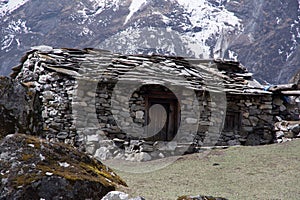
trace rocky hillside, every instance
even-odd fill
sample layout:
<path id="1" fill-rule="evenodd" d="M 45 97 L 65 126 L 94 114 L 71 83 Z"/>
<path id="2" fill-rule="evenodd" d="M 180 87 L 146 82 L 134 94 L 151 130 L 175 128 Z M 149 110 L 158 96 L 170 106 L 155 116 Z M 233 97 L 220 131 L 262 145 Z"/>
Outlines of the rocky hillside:
<path id="1" fill-rule="evenodd" d="M 175 55 L 203 58 L 219 57 L 239 60 L 253 72 L 256 78 L 273 83 L 280 83 L 287 82 L 298 69 L 300 65 L 300 57 L 299 43 L 300 39 L 299 22 L 300 13 L 298 0 L 270 0 L 239 1 L 229 0 L 144 0 L 84 0 L 80 1 L 62 0 L 47 1 L 43 0 L 6 0 L 0 2 L 0 74 L 6 75 L 10 73 L 10 68 L 17 64 L 21 56 L 32 46 L 44 44 L 56 47 L 74 47 L 78 48 L 91 47 L 104 48 L 115 52 L 126 53 L 162 54 Z"/>

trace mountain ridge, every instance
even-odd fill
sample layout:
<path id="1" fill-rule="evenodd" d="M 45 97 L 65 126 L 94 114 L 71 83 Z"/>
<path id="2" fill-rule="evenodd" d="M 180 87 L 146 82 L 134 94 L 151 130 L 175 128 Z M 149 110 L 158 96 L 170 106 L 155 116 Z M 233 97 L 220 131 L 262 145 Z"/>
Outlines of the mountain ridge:
<path id="1" fill-rule="evenodd" d="M 222 58 L 238 60 L 252 72 L 257 79 L 275 84 L 287 82 L 298 70 L 300 65 L 299 45 L 300 39 L 299 23 L 300 13 L 298 0 L 293 0 L 286 2 L 282 0 L 278 1 L 255 0 L 250 2 L 243 0 L 239 1 L 229 0 L 165 0 L 161 1 L 155 0 L 128 0 L 124 1 L 118 0 L 85 0 L 81 1 L 59 0 L 50 1 L 20 0 L 12 4 L 12 0 L 8 0 L 0 2 L 0 17 L 1 21 L 0 74 L 8 75 L 10 68 L 17 64 L 22 55 L 33 46 L 44 44 L 56 47 L 68 47 L 81 48 L 90 47 L 106 49 L 117 53 L 128 54 L 159 54 L 174 55 L 201 58 Z"/>

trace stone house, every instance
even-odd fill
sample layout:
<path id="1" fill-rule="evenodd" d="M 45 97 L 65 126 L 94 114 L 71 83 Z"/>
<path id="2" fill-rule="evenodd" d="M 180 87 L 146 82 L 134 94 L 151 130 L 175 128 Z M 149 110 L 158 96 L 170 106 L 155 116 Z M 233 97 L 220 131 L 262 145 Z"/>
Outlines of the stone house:
<path id="1" fill-rule="evenodd" d="M 299 81 L 291 79 L 291 83 L 287 84 L 277 85 L 269 87 L 267 90 L 273 92 L 273 113 L 275 117 L 274 132 L 275 138 L 275 142 L 279 143 L 291 140 L 295 138 L 300 138 L 300 117 L 299 113 L 300 107 L 300 92 Z"/>
<path id="2" fill-rule="evenodd" d="M 225 146 L 230 145 L 255 145 L 273 143 L 275 138 L 273 130 L 274 120 L 274 112 L 273 93 L 253 79 L 251 74 L 239 62 L 220 60 L 208 60 L 156 55 L 122 55 L 96 49 L 57 49 L 46 46 L 35 47 L 22 58 L 20 65 L 14 68 L 11 77 L 19 81 L 33 93 L 40 106 L 39 115 L 40 123 L 36 124 L 35 133 L 49 139 L 59 140 L 78 146 L 83 147 L 89 152 L 103 158 L 118 155 L 122 158 L 121 151 L 153 152 L 157 150 L 176 150 L 180 152 L 193 151 L 199 147 L 217 145 Z"/>

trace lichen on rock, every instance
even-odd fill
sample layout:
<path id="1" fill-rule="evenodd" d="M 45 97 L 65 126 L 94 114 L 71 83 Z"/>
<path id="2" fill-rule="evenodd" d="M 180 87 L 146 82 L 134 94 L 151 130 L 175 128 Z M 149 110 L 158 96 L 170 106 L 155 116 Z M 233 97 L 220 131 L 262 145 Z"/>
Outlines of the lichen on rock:
<path id="1" fill-rule="evenodd" d="M 0 143 L 0 177 L 1 181 L 0 194 L 0 199 L 38 199 L 42 198 L 47 199 L 74 199 L 72 198 L 81 199 L 91 198 L 94 199 L 100 199 L 109 192 L 114 190 L 117 185 L 127 186 L 125 182 L 109 168 L 98 161 L 83 153 L 78 151 L 74 148 L 62 143 L 52 143 L 33 136 L 21 134 L 13 134 L 5 137 Z"/>

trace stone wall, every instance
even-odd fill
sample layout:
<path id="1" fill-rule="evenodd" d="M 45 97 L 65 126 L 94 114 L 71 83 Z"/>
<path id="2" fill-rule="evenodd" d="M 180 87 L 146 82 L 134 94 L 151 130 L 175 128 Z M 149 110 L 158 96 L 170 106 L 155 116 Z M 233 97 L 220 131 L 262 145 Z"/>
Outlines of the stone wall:
<path id="1" fill-rule="evenodd" d="M 115 84 L 84 80 L 77 89 L 76 96 L 73 100 L 73 110 L 76 123 L 77 131 L 86 145 L 87 151 L 99 158 L 104 159 L 114 157 L 129 159 L 134 159 L 127 153 L 134 152 L 139 154 L 146 153 L 153 157 L 166 156 L 176 149 L 180 152 L 181 147 L 188 152 L 191 146 L 193 148 L 203 146 L 220 145 L 224 146 L 231 145 L 255 145 L 272 143 L 274 139 L 272 130 L 273 124 L 272 99 L 272 95 L 223 95 L 226 99 L 219 98 L 210 92 L 197 91 L 196 94 L 198 105 L 193 104 L 193 100 L 190 93 L 186 91 L 181 92 L 182 97 L 185 97 L 183 106 L 189 107 L 187 113 L 180 113 L 188 115 L 197 105 L 200 112 L 199 118 L 193 118 L 194 115 L 183 119 L 187 122 L 180 127 L 183 131 L 179 136 L 168 142 L 163 142 L 147 141 L 137 127 L 131 125 L 135 124 L 139 127 L 143 127 L 145 123 L 146 110 L 145 107 L 147 103 L 145 99 L 150 90 L 166 90 L 161 86 L 148 86 L 137 89 L 129 98 L 126 98 L 127 94 L 123 95 L 119 94 L 118 99 L 112 99 Z M 225 116 L 229 112 L 237 113 L 239 117 L 237 129 L 228 131 L 222 131 Z M 124 118 L 119 125 L 115 119 L 119 117 Z M 129 101 L 129 110 L 126 109 L 124 102 Z M 193 125 L 198 127 L 195 132 L 191 127 Z M 91 91 L 90 88 L 94 88 L 97 85 L 96 89 Z M 120 129 L 125 125 L 125 129 Z M 126 125 L 130 127 L 126 130 Z M 133 131 L 136 127 L 138 131 Z"/>
<path id="2" fill-rule="evenodd" d="M 35 115 L 40 117 L 37 123 L 39 126 L 39 130 L 35 130 L 33 134 L 39 135 L 50 140 L 60 141 L 75 145 L 77 140 L 76 135 L 76 128 L 73 126 L 72 101 L 75 83 L 75 79 L 70 76 L 62 74 L 57 72 L 46 70 L 43 65 L 35 61 L 34 54 L 30 54 L 28 59 L 23 63 L 22 70 L 15 79 L 24 85 L 27 85 L 30 92 L 35 94 L 34 99 L 32 96 L 31 101 L 34 101 L 34 109 Z"/>
<path id="3" fill-rule="evenodd" d="M 295 138 L 299 138 L 300 136 L 300 112 L 299 114 L 300 106 L 300 97 L 298 96 L 288 96 L 280 94 L 274 94 L 273 103 L 273 111 L 275 118 L 274 133 L 275 131 L 275 142 L 279 143 L 289 141 Z"/>
<path id="4" fill-rule="evenodd" d="M 272 95 L 228 95 L 227 98 L 228 107 L 227 111 L 231 111 L 236 112 L 240 114 L 241 125 L 239 131 L 233 132 L 227 132 L 222 135 L 222 141 L 227 141 L 227 144 L 232 145 L 240 144 L 245 145 L 252 145 L 267 144 L 272 143 L 274 139 L 272 131 L 273 127 L 273 116 Z"/>
<path id="5" fill-rule="evenodd" d="M 113 157 L 126 158 L 130 158 L 130 153 L 135 153 L 152 152 L 152 156 L 158 157 L 159 153 L 154 151 L 164 149 L 170 153 L 176 149 L 179 143 L 187 143 L 190 145 L 195 142 L 196 135 L 197 121 L 193 112 L 193 99 L 189 99 L 190 94 L 185 91 L 178 93 L 185 105 L 190 107 L 184 109 L 186 113 L 181 113 L 181 115 L 189 116 L 180 128 L 185 131 L 180 132 L 173 141 L 163 142 L 149 141 L 143 127 L 146 122 L 146 97 L 150 91 L 164 91 L 169 93 L 165 87 L 157 85 L 144 86 L 135 90 L 131 95 L 125 94 L 114 90 L 115 84 L 88 80 L 79 80 L 79 84 L 75 92 L 76 96 L 73 100 L 74 123 L 76 124 L 77 132 L 81 137 L 85 144 L 86 150 L 90 153 L 101 159 Z M 188 149 L 189 146 L 182 147 Z M 116 95 L 115 99 L 112 95 Z M 96 88 L 93 90 L 90 88 Z M 139 159 L 145 159 L 143 157 Z"/>
<path id="6" fill-rule="evenodd" d="M 299 116 L 300 112 L 299 113 L 300 107 L 300 97 L 296 96 L 287 96 L 280 94 L 274 94 L 273 97 L 273 114 L 277 116 L 284 120 L 292 121 L 299 120 Z"/>

